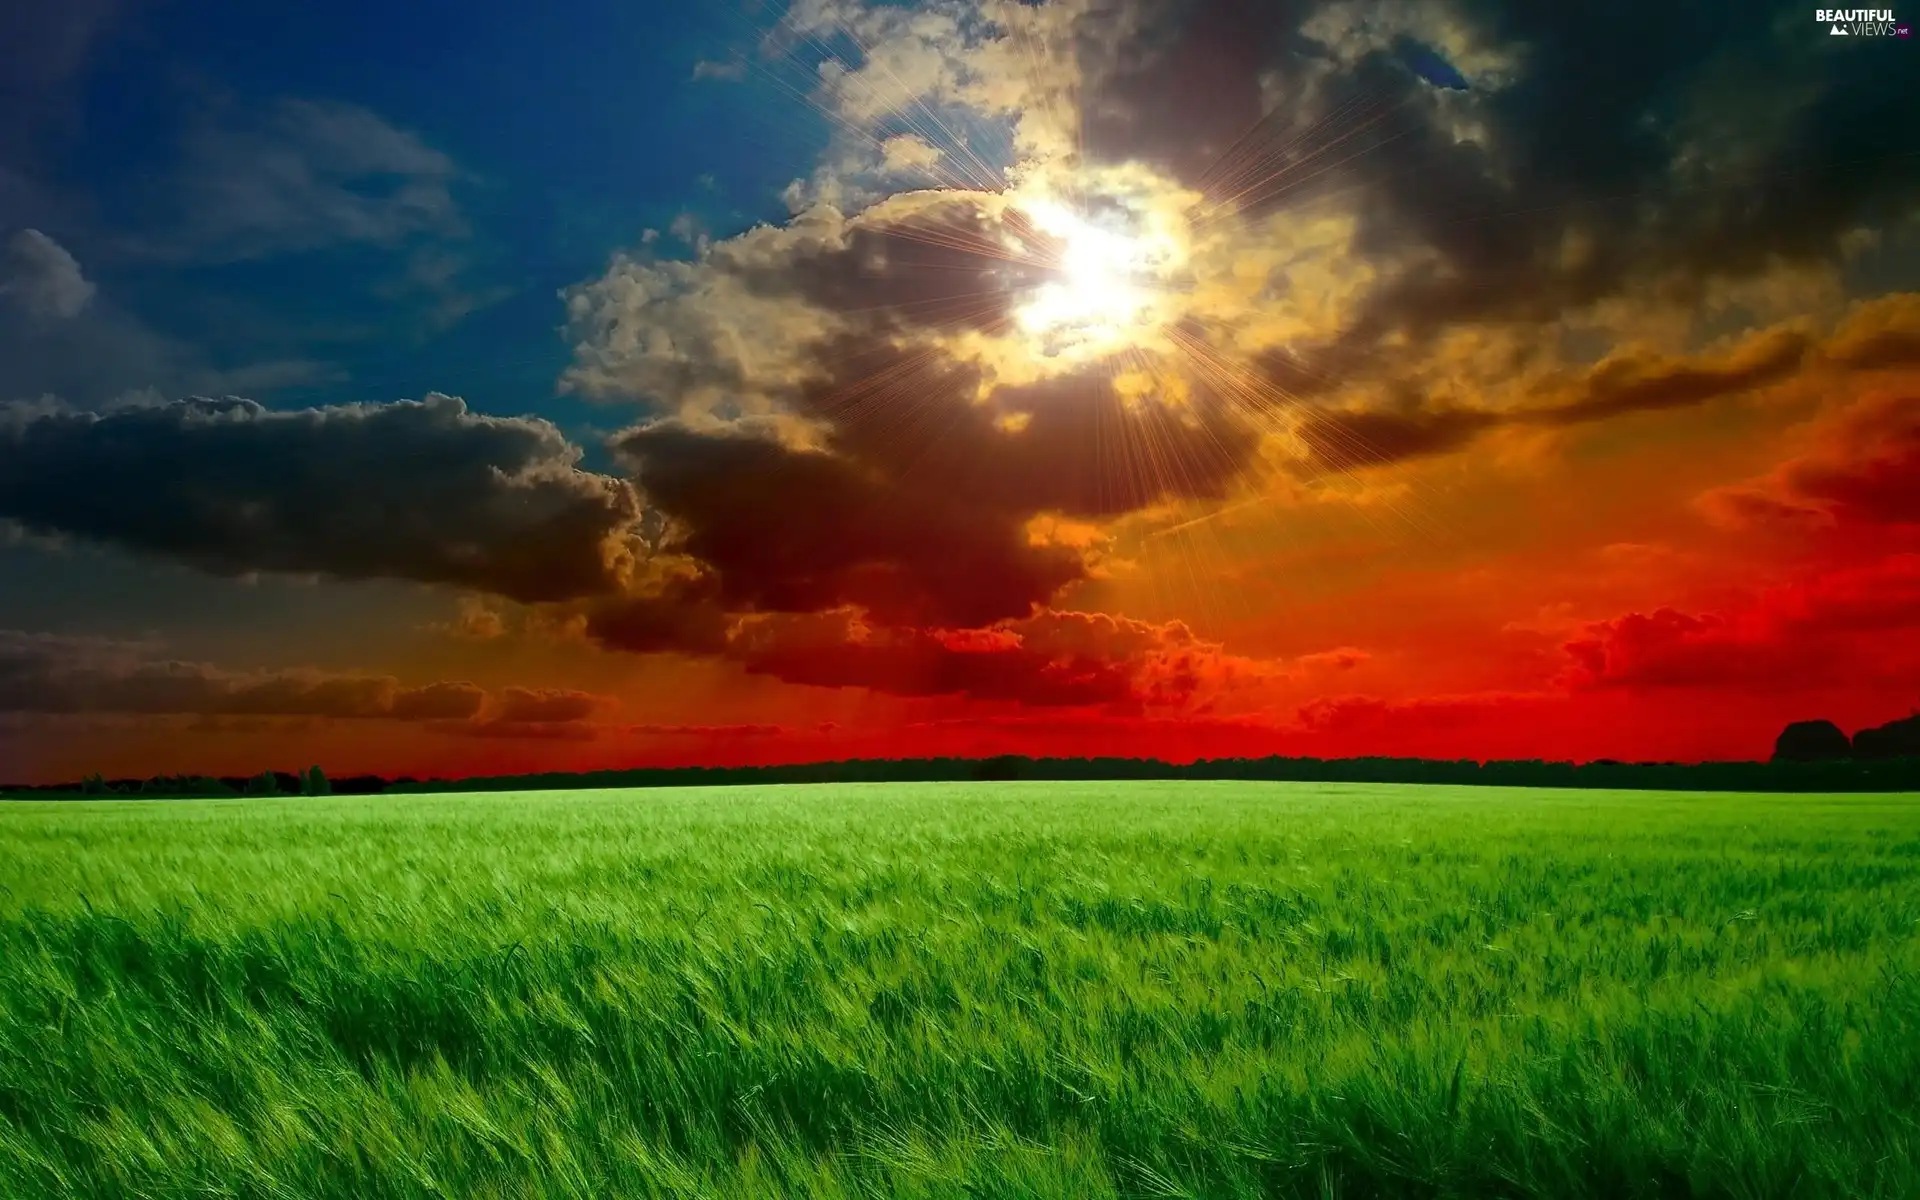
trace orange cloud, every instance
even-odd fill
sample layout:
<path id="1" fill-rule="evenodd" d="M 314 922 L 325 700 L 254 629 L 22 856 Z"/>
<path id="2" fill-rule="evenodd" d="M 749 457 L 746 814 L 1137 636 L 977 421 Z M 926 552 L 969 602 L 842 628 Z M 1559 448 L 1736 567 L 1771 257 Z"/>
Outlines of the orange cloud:
<path id="1" fill-rule="evenodd" d="M 1873 392 L 1822 422 L 1811 434 L 1809 448 L 1762 478 L 1708 492 L 1699 501 L 1708 514 L 1734 526 L 1773 523 L 1854 528 L 1920 524 L 1920 392 Z"/>

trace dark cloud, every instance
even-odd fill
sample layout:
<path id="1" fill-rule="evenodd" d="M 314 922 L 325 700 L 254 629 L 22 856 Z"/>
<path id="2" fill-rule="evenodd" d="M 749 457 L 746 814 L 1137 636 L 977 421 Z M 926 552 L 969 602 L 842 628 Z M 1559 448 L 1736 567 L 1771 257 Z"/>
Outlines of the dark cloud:
<path id="1" fill-rule="evenodd" d="M 797 407 L 832 423 L 832 446 L 896 488 L 923 495 L 928 502 L 1024 519 L 1045 511 L 1085 517 L 1115 517 L 1167 499 L 1217 499 L 1251 464 L 1259 438 L 1230 402 L 1197 381 L 1185 402 L 1154 394 L 1154 402 L 1129 404 L 1112 383 L 1112 374 L 1128 361 L 1099 363 L 1087 371 L 994 391 L 991 405 L 974 402 L 981 382 L 973 368 L 917 361 L 885 350 L 864 352 L 843 345 L 822 358 L 840 367 L 838 375 L 803 388 Z M 1002 423 L 1009 414 L 1019 415 L 1017 429 Z"/>
<path id="2" fill-rule="evenodd" d="M 1920 196 L 1920 144 L 1893 114 L 1920 109 L 1920 82 L 1892 38 L 1835 47 L 1819 36 L 1808 11 L 1782 0 L 1755 5 L 1722 0 L 1674 9 L 1648 4 L 1536 4 L 1494 0 L 1415 6 L 1260 3 L 1255 0 L 1143 0 L 1089 6 L 1080 23 L 1087 152 L 1101 161 L 1145 160 L 1222 200 L 1268 208 L 1336 197 L 1362 221 L 1357 249 L 1379 261 L 1419 263 L 1391 275 L 1346 330 L 1353 344 L 1480 319 L 1543 320 L 1647 278 L 1753 275 L 1785 259 L 1826 258 L 1855 224 L 1899 218 Z"/>
<path id="3" fill-rule="evenodd" d="M 647 594 L 610 598 L 593 604 L 586 614 L 584 630 L 591 639 L 612 649 L 639 654 L 673 652 L 692 654 L 715 654 L 725 648 L 729 617 L 716 603 L 710 576 L 697 587 L 674 587 L 661 594 Z"/>
<path id="4" fill-rule="evenodd" d="M 1550 401 L 1533 407 L 1503 411 L 1423 407 L 1418 396 L 1396 409 L 1309 411 L 1294 427 L 1317 469 L 1345 470 L 1378 466 L 1457 450 L 1488 430 L 1504 426 L 1570 426 L 1607 420 L 1625 414 L 1696 406 L 1791 379 L 1813 359 L 1820 345 L 1799 330 L 1775 329 L 1761 332 L 1727 352 L 1690 357 L 1632 353 L 1610 357 L 1573 376 L 1554 379 L 1537 390 Z M 1843 331 L 1829 344 L 1882 354 L 1886 348 Z M 1844 356 L 1829 360 L 1854 365 Z"/>
<path id="5" fill-rule="evenodd" d="M 58 408 L 0 409 L 0 513 L 33 532 L 76 536 L 225 573 L 264 571 L 316 573 L 343 579 L 393 578 L 457 585 L 526 601 L 551 601 L 618 590 L 638 507 L 627 483 L 576 469 L 579 451 L 545 420 L 474 415 L 456 398 L 434 395 L 425 400 L 274 412 L 248 400 L 190 400 L 98 413 Z"/>
<path id="6" fill-rule="evenodd" d="M 1920 293 L 1895 292 L 1861 304 L 1822 349 L 1822 355 L 1827 361 L 1856 370 L 1874 370 L 1920 365 Z"/>
<path id="7" fill-rule="evenodd" d="M 1729 358 L 1701 362 L 1686 359 L 1621 357 L 1601 362 L 1588 373 L 1580 398 L 1546 411 L 1539 418 L 1557 424 L 1571 424 L 1604 419 L 1630 412 L 1653 411 L 1689 406 L 1785 380 L 1798 372 L 1812 348 L 1813 340 L 1796 331 L 1778 330 L 1753 338 Z"/>
<path id="8" fill-rule="evenodd" d="M 491 720 L 434 722 L 428 726 L 432 732 L 450 736 L 489 739 L 552 741 L 594 741 L 600 736 L 601 730 L 596 726 L 583 722 L 528 722 Z"/>
<path id="9" fill-rule="evenodd" d="M 1817 431 L 1807 451 L 1784 463 L 1764 478 L 1718 490 L 1702 498 L 1708 512 L 1737 524 L 1777 523 L 1831 525 L 1869 533 L 1889 526 L 1920 524 L 1920 396 L 1902 392 L 1878 392 L 1863 397 Z"/>
<path id="10" fill-rule="evenodd" d="M 602 730 L 592 720 L 618 707 L 617 698 L 573 689 L 533 688 L 510 686 L 485 699 L 484 714 L 479 703 L 462 712 L 449 712 L 429 721 L 429 730 L 446 735 L 490 739 L 585 741 L 596 739 Z"/>
<path id="11" fill-rule="evenodd" d="M 730 739 L 777 737 L 792 733 L 787 726 L 761 724 L 703 725 L 668 724 L 628 725 L 623 732 L 633 736 L 646 737 L 658 737 Z"/>
<path id="12" fill-rule="evenodd" d="M 1086 574 L 1082 556 L 1062 547 L 1033 544 L 1026 524 L 1042 512 L 1098 518 L 1119 515 L 1171 496 L 1218 496 L 1251 459 L 1256 440 L 1217 399 L 1202 394 L 1186 409 L 1126 405 L 1105 374 L 998 390 L 991 406 L 977 402 L 981 379 L 973 368 L 935 362 L 871 344 L 843 344 L 820 356 L 839 370 L 802 388 L 798 408 L 828 426 L 826 447 L 800 450 L 761 437 L 695 432 L 668 422 L 639 427 L 616 440 L 649 502 L 684 530 L 675 547 L 713 568 L 719 604 L 735 611 L 811 612 L 858 604 L 886 623 L 973 626 L 1025 615 Z"/>
<path id="13" fill-rule="evenodd" d="M 751 673 L 771 675 L 788 682 L 825 687 L 859 687 L 902 696 L 966 695 L 975 699 L 1007 701 L 1042 707 L 1110 704 L 1135 698 L 1135 683 L 1131 664 L 1083 655 L 1053 654 L 1027 647 L 1017 636 L 985 636 L 893 628 L 854 637 L 839 614 L 828 614 L 810 624 L 788 621 L 749 626 L 730 653 Z"/>
<path id="14" fill-rule="evenodd" d="M 1219 682 L 1230 669 L 1217 644 L 1201 642 L 1180 622 L 1158 625 L 1106 614 L 1049 611 L 983 628 L 957 629 L 874 624 L 857 609 L 842 608 L 824 612 L 746 615 L 732 622 L 722 646 L 709 650 L 753 673 L 814 687 L 859 688 L 908 697 L 963 695 L 976 700 L 1010 702 L 1039 707 L 1182 705 L 1206 684 Z"/>
<path id="15" fill-rule="evenodd" d="M 127 643 L 0 630 L 0 711 L 61 714 L 68 713 L 172 714 L 256 718 L 307 717 L 420 721 L 441 718 L 471 718 L 480 711 L 486 694 L 474 685 L 447 681 L 410 689 L 389 676 L 309 672 L 236 673 L 202 663 L 153 659 Z"/>
<path id="16" fill-rule="evenodd" d="M 1252 142 L 1266 115 L 1261 76 L 1279 65 L 1297 61 L 1299 23 L 1315 6 L 1283 0 L 1136 0 L 1130 3 L 1088 5 L 1078 31 L 1078 52 L 1088 81 L 1081 95 L 1084 152 L 1099 162 L 1138 161 L 1152 164 L 1191 184 L 1220 183 L 1223 156 Z"/>
<path id="17" fill-rule="evenodd" d="M 838 241 L 805 245 L 776 260 L 729 253 L 725 242 L 711 260 L 716 267 L 735 274 L 756 294 L 797 298 L 824 310 L 851 317 L 873 330 L 932 328 L 948 330 L 991 329 L 1006 324 L 1020 295 L 1054 276 L 1042 264 L 1059 255 L 1059 245 L 1023 222 L 989 211 L 980 196 L 958 192 L 907 214 L 855 220 Z"/>
<path id="18" fill-rule="evenodd" d="M 407 689 L 394 695 L 390 709 L 393 719 L 416 721 L 471 718 L 479 712 L 486 700 L 486 692 L 472 684 L 453 682 L 438 682 L 420 687 Z"/>
<path id="19" fill-rule="evenodd" d="M 1200 640 L 1181 622 L 1158 624 L 1105 613 L 1044 610 L 1027 617 L 968 628 L 883 624 L 850 606 L 821 612 L 757 613 L 725 617 L 716 609 L 708 609 L 721 629 L 710 641 L 703 625 L 700 640 L 689 647 L 670 644 L 660 625 L 646 625 L 644 640 L 621 642 L 617 625 L 592 623 L 588 634 L 610 648 L 647 652 L 674 650 L 719 658 L 752 673 L 817 688 L 859 688 L 904 697 L 957 696 L 1038 707 L 1103 707 L 1119 712 L 1189 704 L 1200 692 L 1287 675 L 1285 668 L 1227 655 L 1218 644 Z M 1348 650 L 1300 659 L 1294 666 L 1305 670 L 1346 669 L 1366 659 L 1363 652 Z"/>
<path id="20" fill-rule="evenodd" d="M 698 434 L 667 424 L 633 430 L 619 440 L 649 500 L 687 528 L 679 548 L 712 567 L 718 577 L 721 603 L 739 610 L 812 612 L 850 603 L 864 605 L 884 620 L 975 625 L 1024 614 L 1085 573 L 1077 555 L 1027 543 L 1020 514 L 882 476 L 858 460 L 830 453 L 797 450 L 755 437 Z"/>
<path id="21" fill-rule="evenodd" d="M 1296 428 L 1296 433 L 1311 451 L 1314 465 L 1326 470 L 1344 470 L 1385 465 L 1412 458 L 1434 455 L 1454 450 L 1503 420 L 1498 414 L 1474 410 L 1446 410 L 1431 412 L 1340 411 L 1309 414 Z"/>
<path id="22" fill-rule="evenodd" d="M 1076 182 L 1169 220 L 1198 215 L 1192 255 L 1150 278 L 1193 361 L 1153 350 L 1166 330 L 1138 331 L 1136 354 L 1083 362 L 1035 334 L 988 337 L 1046 276 L 1047 253 L 988 198 L 961 192 L 896 197 L 850 219 L 822 204 L 777 227 L 701 244 L 693 262 L 625 259 L 569 297 L 580 350 L 570 385 L 662 414 L 613 440 L 661 527 L 648 549 L 687 566 L 679 577 L 580 607 L 587 636 L 612 648 L 709 654 L 794 682 L 1059 705 L 1140 703 L 1143 695 L 1191 696 L 1211 667 L 1158 642 L 1121 657 L 1041 646 L 1029 628 L 1093 571 L 1097 553 L 1035 537 L 1035 518 L 1056 514 L 1097 524 L 1168 501 L 1218 499 L 1260 466 L 1259 433 L 1290 421 L 1313 471 L 1346 470 L 1448 452 L 1499 426 L 1568 426 L 1705 403 L 1786 380 L 1818 357 L 1807 334 L 1770 330 L 1722 354 L 1617 354 L 1591 366 L 1565 366 L 1533 330 L 1504 328 L 1442 344 L 1433 337 L 1453 325 L 1552 322 L 1595 300 L 1632 293 L 1687 298 L 1713 278 L 1753 275 L 1832 253 L 1855 225 L 1897 215 L 1918 190 L 1885 124 L 1845 128 L 1868 96 L 1895 100 L 1915 87 L 1878 57 L 1849 64 L 1787 18 L 1801 10 L 1713 3 L 1677 17 L 1646 5 L 1535 6 L 1479 0 L 1419 6 L 1242 0 L 1091 0 L 1031 17 L 1035 30 L 1071 22 L 1072 70 L 1041 62 L 1034 78 L 992 89 L 967 73 L 987 62 L 981 31 L 862 4 L 802 14 L 826 27 L 842 17 L 915 65 L 903 87 L 936 108 L 1015 120 L 1014 144 L 1034 153 L 1027 176 L 1065 199 Z M 823 102 L 876 137 L 890 132 L 841 85 L 871 64 L 821 73 Z M 1905 353 L 1897 329 L 1828 356 L 1828 365 L 1859 368 Z M 1442 377 L 1441 349 L 1497 385 L 1471 408 Z M 1250 412 L 1206 386 L 1248 390 L 1247 365 L 1290 412 Z M 817 187 L 860 184 L 858 157 L 828 162 Z M 1198 214 L 1144 163 L 1205 194 Z M 1780 86 L 1753 100 L 1753 64 Z M 1023 114 L 992 109 L 1008 94 L 1031 101 Z M 1813 148 L 1829 132 L 1847 153 Z"/>
<path id="23" fill-rule="evenodd" d="M 503 722 L 525 724 L 553 724 L 586 720 L 612 707 L 614 703 L 610 697 L 569 689 L 538 689 L 519 687 L 506 687 L 497 694 L 493 719 Z"/>

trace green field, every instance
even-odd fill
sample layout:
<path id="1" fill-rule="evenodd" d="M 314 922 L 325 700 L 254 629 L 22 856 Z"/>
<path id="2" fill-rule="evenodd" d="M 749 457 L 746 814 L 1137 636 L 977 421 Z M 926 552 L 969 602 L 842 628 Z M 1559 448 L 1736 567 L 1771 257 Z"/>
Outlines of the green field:
<path id="1" fill-rule="evenodd" d="M 1339 785 L 1161 782 L 878 785 L 349 799 L 0 804 L 0 1194 L 10 1197 L 306 1197 L 1920 1196 L 1920 797 L 1673 794 Z"/>

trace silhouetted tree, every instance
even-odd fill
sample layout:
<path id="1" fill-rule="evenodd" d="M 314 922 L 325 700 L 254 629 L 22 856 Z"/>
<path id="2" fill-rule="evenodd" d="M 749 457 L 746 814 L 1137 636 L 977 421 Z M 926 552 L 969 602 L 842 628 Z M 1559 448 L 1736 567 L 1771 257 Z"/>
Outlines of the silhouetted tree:
<path id="1" fill-rule="evenodd" d="M 1021 756 L 1004 755 L 980 761 L 973 764 L 971 774 L 973 779 L 980 781 L 1009 781 L 1022 778 L 1029 761 Z"/>
<path id="2" fill-rule="evenodd" d="M 1776 740 L 1773 757 L 1775 761 L 1815 762 L 1850 758 L 1852 753 L 1852 746 L 1846 734 L 1832 722 L 1825 719 L 1793 722 L 1784 728 Z"/>
<path id="3" fill-rule="evenodd" d="M 266 796 L 277 795 L 280 791 L 279 783 L 273 771 L 264 771 L 247 781 L 246 794 Z"/>
<path id="4" fill-rule="evenodd" d="M 1879 726 L 1858 731 L 1852 739 L 1853 757 L 1860 759 L 1881 759 L 1907 757 L 1920 758 L 1920 712 L 1908 717 Z"/>
<path id="5" fill-rule="evenodd" d="M 302 776 L 302 794 L 309 796 L 321 796 L 329 794 L 330 788 L 327 778 L 320 767 L 316 765 L 310 767 Z"/>

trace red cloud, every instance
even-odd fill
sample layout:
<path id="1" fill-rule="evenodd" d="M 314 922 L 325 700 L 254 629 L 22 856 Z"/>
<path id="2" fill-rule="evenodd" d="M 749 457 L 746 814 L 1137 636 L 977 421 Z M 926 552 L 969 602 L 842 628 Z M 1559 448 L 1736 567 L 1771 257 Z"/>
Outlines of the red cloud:
<path id="1" fill-rule="evenodd" d="M 1182 622 L 1153 623 L 1103 613 L 1043 611 L 1030 617 L 970 630 L 874 625 L 853 608 L 810 614 L 760 614 L 740 619 L 727 640 L 725 654 L 751 673 L 771 675 L 787 682 L 827 687 L 858 687 L 908 697 L 952 696 L 1049 708 L 1105 707 L 1129 710 L 1189 707 L 1223 691 L 1292 677 L 1295 668 L 1347 670 L 1366 660 L 1366 653 L 1347 647 L 1285 663 L 1231 655 L 1218 644 L 1200 639 Z"/>
<path id="2" fill-rule="evenodd" d="M 1920 571 L 1920 554 L 1895 554 L 1868 565 L 1817 573 L 1761 593 L 1749 606 L 1721 611 L 1688 614 L 1668 607 L 1593 623 L 1563 647 L 1573 663 L 1563 680 L 1576 688 L 1733 686 L 1783 690 L 1884 681 L 1912 680 L 1920 659 Z"/>
<path id="3" fill-rule="evenodd" d="M 1709 493 L 1700 499 L 1708 513 L 1736 526 L 1780 522 L 1855 528 L 1920 524 L 1920 394 L 1872 393 L 1844 410 L 1818 431 L 1814 449 L 1781 465 L 1765 477 Z"/>
<path id="4" fill-rule="evenodd" d="M 508 687 L 499 692 L 497 710 L 493 715 L 495 721 L 514 723 L 556 723 L 582 721 L 617 705 L 615 698 L 569 689 L 532 689 L 520 687 Z"/>
<path id="5" fill-rule="evenodd" d="M 1007 623 L 987 629 L 941 630 L 869 626 L 849 609 L 819 614 L 750 618 L 737 628 L 728 653 L 752 673 L 769 674 L 789 682 L 828 687 L 864 687 L 904 696 L 966 695 L 976 699 L 1055 707 L 1089 706 L 1141 701 L 1152 687 L 1142 676 L 1142 654 L 1159 628 L 1115 618 L 1085 614 L 1047 614 L 1028 622 Z M 1177 677 L 1159 681 L 1158 691 L 1181 700 L 1192 691 Z M 1160 632 L 1176 645 L 1186 628 Z"/>

